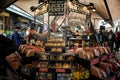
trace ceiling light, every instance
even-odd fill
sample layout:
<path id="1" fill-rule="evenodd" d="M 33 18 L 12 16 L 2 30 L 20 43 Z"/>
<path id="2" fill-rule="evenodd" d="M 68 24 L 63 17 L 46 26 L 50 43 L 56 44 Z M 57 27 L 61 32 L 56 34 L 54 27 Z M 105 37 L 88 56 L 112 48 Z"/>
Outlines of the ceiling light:
<path id="1" fill-rule="evenodd" d="M 91 11 L 95 12 L 96 10 L 96 8 L 92 8 L 94 9 Z"/>

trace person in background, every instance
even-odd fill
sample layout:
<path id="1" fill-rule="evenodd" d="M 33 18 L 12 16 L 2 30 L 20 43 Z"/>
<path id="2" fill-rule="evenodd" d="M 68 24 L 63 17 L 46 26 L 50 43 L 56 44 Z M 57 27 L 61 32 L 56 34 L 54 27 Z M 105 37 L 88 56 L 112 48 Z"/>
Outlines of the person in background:
<path id="1" fill-rule="evenodd" d="M 111 52 L 112 52 L 114 48 L 115 36 L 115 35 L 111 29 L 108 34 L 108 43 L 111 50 Z"/>
<path id="2" fill-rule="evenodd" d="M 104 35 L 102 31 L 100 29 L 100 32 L 98 34 L 99 42 L 100 40 L 100 44 L 102 47 L 104 40 Z"/>
<path id="3" fill-rule="evenodd" d="M 19 33 L 20 29 L 20 27 L 16 27 L 13 34 L 12 38 L 17 45 L 20 46 L 22 44 L 21 39 L 21 37 Z"/>
<path id="4" fill-rule="evenodd" d="M 23 29 L 22 29 L 20 34 L 21 38 L 22 44 L 26 44 L 27 37 L 26 32 L 26 28 L 25 28 Z"/>
<path id="5" fill-rule="evenodd" d="M 101 46 L 104 46 L 104 43 L 108 41 L 108 37 L 106 36 L 108 36 L 107 31 L 101 30 L 97 33 L 97 35 L 98 39 Z"/>
<path id="6" fill-rule="evenodd" d="M 115 41 L 116 49 L 116 53 L 118 53 L 120 46 L 120 31 L 119 31 L 115 33 Z"/>

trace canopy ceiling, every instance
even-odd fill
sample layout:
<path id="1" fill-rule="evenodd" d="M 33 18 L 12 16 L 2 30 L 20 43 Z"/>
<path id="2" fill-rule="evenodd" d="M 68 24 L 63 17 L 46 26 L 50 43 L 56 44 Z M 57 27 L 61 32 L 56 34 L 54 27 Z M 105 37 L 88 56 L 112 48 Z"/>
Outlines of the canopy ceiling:
<path id="1" fill-rule="evenodd" d="M 120 12 L 119 14 L 120 10 L 119 12 L 120 8 L 120 0 L 107 0 L 108 5 L 110 10 L 111 15 L 115 25 L 116 25 L 117 22 L 120 21 Z"/>
<path id="2" fill-rule="evenodd" d="M 34 14 L 30 9 L 31 6 L 35 6 L 35 7 L 39 6 L 38 2 L 40 1 L 38 0 L 17 0 L 19 1 L 15 2 L 15 5 L 27 12 L 32 15 L 34 15 Z"/>
<path id="3" fill-rule="evenodd" d="M 97 23 L 97 20 L 102 19 L 103 19 L 111 24 L 112 24 L 112 19 L 115 23 L 116 22 L 120 20 L 120 15 L 118 11 L 119 11 L 120 7 L 120 0 L 78 0 L 79 2 L 85 4 L 94 3 L 94 7 L 95 6 L 97 11 L 94 13 L 92 13 L 92 18 L 94 23 L 95 21 L 93 20 L 96 20 Z M 32 15 L 34 15 L 33 12 L 30 11 L 30 7 L 33 6 L 37 7 L 41 4 L 38 4 L 39 0 L 17 0 L 19 1 L 15 0 L 11 0 L 7 1 L 8 0 L 1 0 L 3 1 L 0 1 L 4 3 L 0 3 L 0 7 L 1 7 L 0 9 L 2 9 L 6 7 L 14 2 L 15 2 L 14 4 L 25 11 Z M 76 21 L 73 19 L 79 19 L 77 18 L 83 19 L 83 16 L 82 16 L 77 13 L 77 14 L 73 12 L 72 12 L 69 14 L 69 16 L 70 14 L 69 19 L 72 19 L 69 21 L 73 21 L 71 20 Z M 60 18 L 62 19 L 64 18 L 58 17 L 55 19 L 60 20 Z M 79 21 L 77 20 L 76 22 L 79 22 L 80 20 Z M 41 19 L 39 20 L 44 20 L 42 19 Z M 43 16 L 45 17 L 47 16 Z M 46 19 L 48 18 L 44 18 Z M 46 22 L 48 22 L 47 20 Z M 58 20 L 57 22 L 59 22 Z"/>

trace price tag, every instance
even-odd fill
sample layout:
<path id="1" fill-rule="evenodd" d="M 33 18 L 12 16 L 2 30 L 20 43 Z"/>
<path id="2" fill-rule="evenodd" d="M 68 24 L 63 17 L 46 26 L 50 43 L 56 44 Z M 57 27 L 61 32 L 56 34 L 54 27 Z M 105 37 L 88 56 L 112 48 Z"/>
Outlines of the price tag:
<path id="1" fill-rule="evenodd" d="M 108 56 L 107 55 L 103 55 L 105 56 L 102 56 L 101 61 L 107 60 Z"/>
<path id="2" fill-rule="evenodd" d="M 96 58 L 91 60 L 91 65 L 97 64 L 99 62 L 99 58 Z"/>
<path id="3" fill-rule="evenodd" d="M 42 72 L 48 72 L 48 68 L 40 68 L 39 71 Z"/>
<path id="4" fill-rule="evenodd" d="M 65 73 L 65 69 L 56 69 L 56 73 L 57 72 Z"/>

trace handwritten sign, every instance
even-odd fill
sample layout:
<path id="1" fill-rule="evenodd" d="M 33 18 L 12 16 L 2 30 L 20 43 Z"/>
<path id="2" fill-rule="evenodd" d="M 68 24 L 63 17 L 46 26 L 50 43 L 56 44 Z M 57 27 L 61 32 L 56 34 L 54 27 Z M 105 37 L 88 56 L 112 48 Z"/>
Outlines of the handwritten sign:
<path id="1" fill-rule="evenodd" d="M 42 72 L 48 72 L 48 68 L 40 68 L 39 71 Z"/>
<path id="2" fill-rule="evenodd" d="M 66 0 L 49 0 L 49 16 L 57 16 L 64 15 L 64 9 L 65 5 L 64 7 L 65 1 Z"/>
<path id="3" fill-rule="evenodd" d="M 56 72 L 60 72 L 64 73 L 65 71 L 65 69 L 56 69 Z"/>

